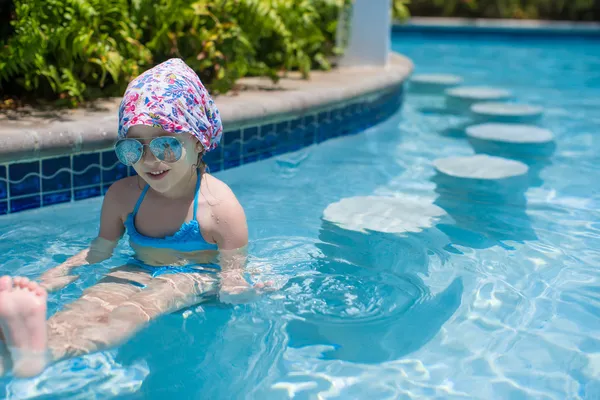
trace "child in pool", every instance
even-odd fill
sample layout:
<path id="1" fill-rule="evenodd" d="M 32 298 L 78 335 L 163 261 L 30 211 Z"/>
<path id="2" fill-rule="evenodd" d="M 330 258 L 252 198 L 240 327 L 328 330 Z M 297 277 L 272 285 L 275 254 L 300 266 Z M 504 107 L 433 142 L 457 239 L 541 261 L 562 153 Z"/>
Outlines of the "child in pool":
<path id="1" fill-rule="evenodd" d="M 130 83 L 122 101 L 119 113 L 119 139 L 114 148 L 120 161 L 133 167 L 138 174 L 114 183 L 106 193 L 102 207 L 99 234 L 90 247 L 42 275 L 40 285 L 23 277 L 0 277 L 0 327 L 5 341 L 4 368 L 12 368 L 14 375 L 24 377 L 37 375 L 51 362 L 117 345 L 131 336 L 154 318 L 201 302 L 203 296 L 218 294 L 222 302 L 246 301 L 265 287 L 261 284 L 250 286 L 243 277 L 248 233 L 244 211 L 228 186 L 203 170 L 202 155 L 217 146 L 223 133 L 217 108 L 199 78 L 181 59 L 171 59 L 145 72 Z M 46 290 L 58 290 L 78 278 L 70 272 L 76 267 L 108 259 L 126 230 L 136 257 L 129 264 L 114 269 L 98 283 L 85 291 L 83 296 L 46 321 Z M 213 263 L 218 253 L 219 266 Z M 214 273 L 220 268 L 219 279 Z"/>

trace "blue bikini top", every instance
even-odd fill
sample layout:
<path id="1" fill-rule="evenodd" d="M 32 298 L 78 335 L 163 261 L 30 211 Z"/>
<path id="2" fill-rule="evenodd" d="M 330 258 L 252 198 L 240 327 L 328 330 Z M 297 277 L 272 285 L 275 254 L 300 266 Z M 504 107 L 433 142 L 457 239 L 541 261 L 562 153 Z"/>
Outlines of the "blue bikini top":
<path id="1" fill-rule="evenodd" d="M 165 248 L 183 252 L 199 251 L 204 250 L 218 250 L 217 244 L 208 243 L 202 236 L 200 227 L 196 219 L 198 200 L 201 178 L 199 173 L 196 185 L 196 191 L 194 199 L 193 217 L 191 221 L 183 223 L 179 230 L 172 235 L 161 238 L 150 237 L 140 234 L 135 227 L 135 218 L 139 208 L 149 188 L 149 184 L 145 186 L 134 208 L 133 212 L 129 214 L 125 222 L 125 226 L 131 242 L 144 247 L 161 248 Z"/>

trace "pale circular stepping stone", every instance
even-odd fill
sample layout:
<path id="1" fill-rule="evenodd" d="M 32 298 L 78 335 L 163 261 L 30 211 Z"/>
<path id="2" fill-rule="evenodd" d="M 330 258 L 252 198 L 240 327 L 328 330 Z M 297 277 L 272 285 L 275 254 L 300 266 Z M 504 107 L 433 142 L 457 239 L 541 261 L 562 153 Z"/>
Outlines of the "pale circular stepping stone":
<path id="1" fill-rule="evenodd" d="M 348 230 L 363 232 L 367 230 L 397 234 L 408 232 L 418 233 L 427 228 L 431 228 L 440 217 L 446 214 L 443 209 L 433 204 L 433 199 L 414 196 L 401 195 L 397 197 L 369 196 L 362 196 L 346 198 L 331 204 L 324 210 L 323 215 L 324 219 Z"/>
<path id="2" fill-rule="evenodd" d="M 438 172 L 453 178 L 457 178 L 481 180 L 499 180 L 521 176 L 527 174 L 529 169 L 527 165 L 519 161 L 498 157 L 480 154 L 482 155 L 449 157 L 435 160 L 433 164 L 435 168 Z"/>
<path id="3" fill-rule="evenodd" d="M 537 120 L 542 116 L 543 108 L 538 106 L 524 104 L 497 102 L 486 102 L 482 103 L 476 103 L 471 106 L 471 112 L 480 120 L 484 120 L 494 122 L 518 122 L 522 123 L 533 122 Z"/>
<path id="4" fill-rule="evenodd" d="M 480 86 L 470 86 L 472 87 L 462 86 L 445 90 L 447 107 L 459 111 L 469 111 L 470 107 L 475 103 L 507 100 L 512 97 L 512 93 L 507 90 L 499 88 Z"/>
<path id="5" fill-rule="evenodd" d="M 412 93 L 429 94 L 443 94 L 446 89 L 457 86 L 462 83 L 463 79 L 459 76 L 448 74 L 416 74 L 411 77 L 410 82 L 410 89 Z"/>
<path id="6" fill-rule="evenodd" d="M 530 168 L 543 167 L 542 160 L 550 156 L 554 153 L 556 146 L 553 133 L 549 130 L 530 125 L 519 124 L 495 123 L 487 123 L 466 127 L 466 133 L 469 141 L 476 152 L 511 158 L 515 158 L 531 165 L 530 161 L 536 161 Z"/>
<path id="7" fill-rule="evenodd" d="M 544 144 L 554 141 L 553 133 L 549 130 L 530 125 L 518 124 L 486 123 L 472 126 L 466 128 L 466 133 L 469 137 L 481 140 L 506 143 L 515 144 Z"/>

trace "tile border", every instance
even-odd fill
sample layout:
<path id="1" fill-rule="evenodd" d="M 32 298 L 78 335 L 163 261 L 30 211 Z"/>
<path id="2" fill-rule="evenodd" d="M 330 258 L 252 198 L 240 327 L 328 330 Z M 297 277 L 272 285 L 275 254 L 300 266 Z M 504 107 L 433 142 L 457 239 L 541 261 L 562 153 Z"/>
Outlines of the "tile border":
<path id="1" fill-rule="evenodd" d="M 385 89 L 349 99 L 345 101 L 302 110 L 301 112 L 275 115 L 238 124 L 226 130 L 220 146 L 204 157 L 211 173 L 262 160 L 293 151 L 337 137 L 356 134 L 389 118 L 401 108 L 404 96 L 404 80 L 397 82 L 391 82 Z M 104 195 L 110 184 L 124 177 L 134 175 L 134 170 L 119 163 L 111 147 L 90 151 L 82 151 L 10 162 L 0 163 L 0 214 L 11 214 L 61 203 L 75 201 Z"/>
<path id="2" fill-rule="evenodd" d="M 417 33 L 471 34 L 487 34 L 519 36 L 558 38 L 562 37 L 589 38 L 600 38 L 600 23 L 596 22 L 570 21 L 530 20 L 496 19 L 474 18 L 476 19 L 460 18 L 428 17 L 412 17 L 406 21 L 393 24 L 392 31 L 396 33 L 406 32 Z"/>

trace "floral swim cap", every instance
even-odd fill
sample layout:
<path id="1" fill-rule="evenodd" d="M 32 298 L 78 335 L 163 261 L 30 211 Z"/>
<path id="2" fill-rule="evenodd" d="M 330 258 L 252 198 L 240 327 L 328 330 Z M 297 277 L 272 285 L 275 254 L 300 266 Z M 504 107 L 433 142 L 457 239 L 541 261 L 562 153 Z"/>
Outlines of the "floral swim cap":
<path id="1" fill-rule="evenodd" d="M 159 127 L 168 132 L 176 134 L 189 133 L 198 139 L 207 152 L 216 148 L 222 136 L 222 122 L 217 108 L 206 89 L 195 72 L 182 59 L 170 59 L 146 71 L 136 78 L 129 84 L 119 108 L 119 117 L 118 138 L 124 138 L 131 126 L 140 125 Z"/>

